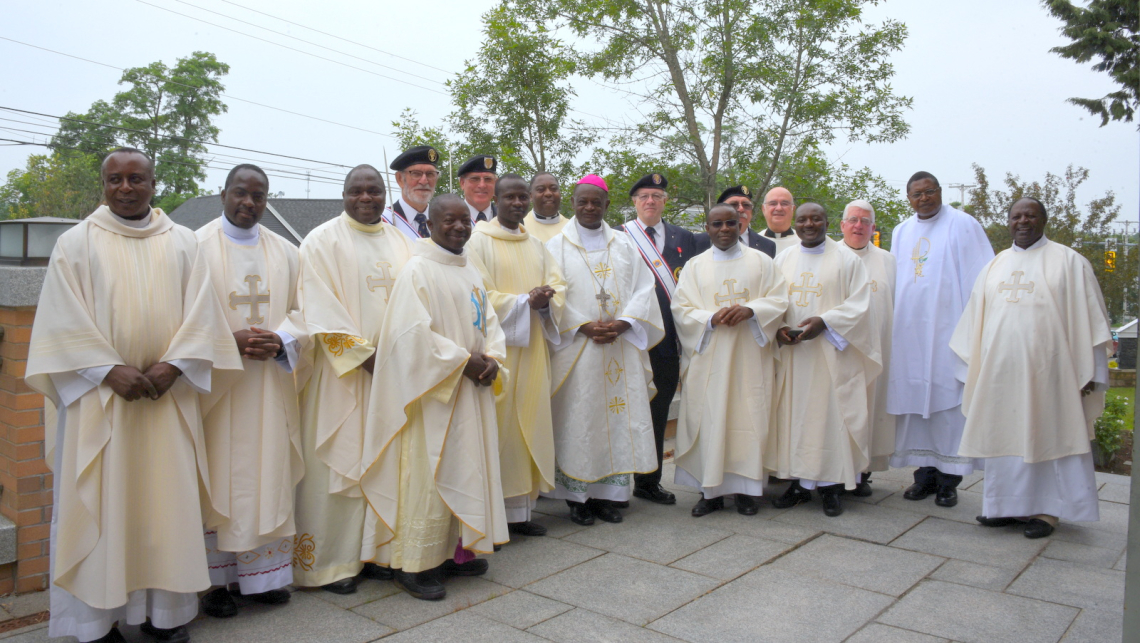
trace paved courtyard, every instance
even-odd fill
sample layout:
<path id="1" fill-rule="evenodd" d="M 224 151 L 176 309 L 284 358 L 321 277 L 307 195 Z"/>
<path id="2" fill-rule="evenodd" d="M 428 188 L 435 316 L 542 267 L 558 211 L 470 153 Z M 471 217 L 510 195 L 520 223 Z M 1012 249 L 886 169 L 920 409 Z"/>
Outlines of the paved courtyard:
<path id="1" fill-rule="evenodd" d="M 538 520 L 551 530 L 547 537 L 516 540 L 492 557 L 486 577 L 448 580 L 448 598 L 436 603 L 416 601 L 390 584 L 363 580 L 356 595 L 338 596 L 322 591 L 298 590 L 289 605 L 275 608 L 248 605 L 233 620 L 199 618 L 189 628 L 197 642 L 274 643 L 288 641 L 333 643 L 459 641 L 466 643 L 561 642 L 790 642 L 909 643 L 1014 641 L 1110 643 L 1121 640 L 1129 484 L 1127 477 L 1099 474 L 1101 522 L 1087 526 L 1061 525 L 1050 539 L 1028 540 L 1015 529 L 986 529 L 973 521 L 982 508 L 980 473 L 963 481 L 957 508 L 939 509 L 931 499 L 916 503 L 901 498 L 911 470 L 874 474 L 874 496 L 861 500 L 845 495 L 845 514 L 826 519 L 817 502 L 781 511 L 764 502 L 758 516 L 742 517 L 731 508 L 697 520 L 687 514 L 698 496 L 677 487 L 678 505 L 666 508 L 634 499 L 622 524 L 580 527 L 569 521 L 565 503 L 541 499 Z M 0 600 L 0 606 L 14 617 L 27 617 L 47 608 L 45 594 Z M 47 642 L 45 622 L 0 634 L 7 643 Z M 123 632 L 131 643 L 151 641 L 129 626 Z"/>

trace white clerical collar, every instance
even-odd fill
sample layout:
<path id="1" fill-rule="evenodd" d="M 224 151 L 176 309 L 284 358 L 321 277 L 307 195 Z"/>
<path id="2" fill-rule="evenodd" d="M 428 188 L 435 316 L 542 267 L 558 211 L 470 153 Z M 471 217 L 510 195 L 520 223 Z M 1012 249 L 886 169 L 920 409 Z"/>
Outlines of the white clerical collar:
<path id="1" fill-rule="evenodd" d="M 1039 239 L 1027 248 L 1022 248 L 1017 246 L 1015 242 L 1012 246 L 1013 252 L 1024 252 L 1036 249 L 1041 247 L 1048 243 L 1048 240 L 1044 234 Z"/>
<path id="2" fill-rule="evenodd" d="M 916 213 L 915 217 L 919 223 L 926 224 L 934 223 L 939 220 L 943 214 L 949 207 L 948 205 L 944 204 L 940 206 L 939 211 L 930 217 L 924 219 L 920 217 Z"/>
<path id="3" fill-rule="evenodd" d="M 473 224 L 476 223 L 478 219 L 478 215 L 482 213 L 486 221 L 490 221 L 492 218 L 492 206 L 489 204 L 485 210 L 481 211 L 479 210 L 469 202 L 465 200 L 465 203 L 468 205 Z"/>
<path id="4" fill-rule="evenodd" d="M 136 220 L 128 219 L 121 217 L 113 212 L 112 213 L 120 223 L 129 227 L 139 229 L 147 227 L 150 223 L 153 213 L 153 209 L 147 211 L 148 212 L 146 216 L 141 219 Z"/>
<path id="5" fill-rule="evenodd" d="M 255 225 L 248 229 L 244 229 L 235 225 L 223 214 L 221 218 L 224 233 L 226 237 L 238 245 L 249 246 L 256 245 L 259 239 L 259 225 Z"/>
<path id="6" fill-rule="evenodd" d="M 401 196 L 399 202 L 406 218 L 409 222 L 414 221 L 416 214 L 426 213 L 426 209 L 422 212 L 408 202 Z"/>
<path id="7" fill-rule="evenodd" d="M 546 217 L 536 212 L 538 211 L 532 211 L 535 220 L 541 223 L 549 225 L 557 223 L 561 218 L 561 214 L 556 214 L 551 217 Z"/>
<path id="8" fill-rule="evenodd" d="M 801 242 L 800 248 L 801 252 L 807 254 L 819 255 L 824 253 L 826 249 L 827 244 L 827 240 L 825 238 L 823 242 L 814 247 L 807 247 L 802 245 Z"/>
<path id="9" fill-rule="evenodd" d="M 606 246 L 604 226 L 600 225 L 597 229 L 592 229 L 586 228 L 577 222 L 575 217 L 575 224 L 577 227 L 578 234 L 584 248 L 589 252 L 603 249 Z"/>
<path id="10" fill-rule="evenodd" d="M 743 253 L 740 243 L 734 245 L 727 250 L 722 250 L 714 245 L 711 247 L 713 252 L 713 259 L 715 262 L 726 261 L 741 257 Z"/>
<path id="11" fill-rule="evenodd" d="M 852 247 L 846 243 L 846 240 L 842 241 L 846 247 L 857 254 L 860 255 L 866 254 L 872 244 L 869 241 L 864 247 L 860 248 L 856 248 Z"/>
<path id="12" fill-rule="evenodd" d="M 779 233 L 774 231 L 767 227 L 762 234 L 770 238 L 781 239 L 795 234 L 794 229 L 790 228 L 783 233 Z"/>

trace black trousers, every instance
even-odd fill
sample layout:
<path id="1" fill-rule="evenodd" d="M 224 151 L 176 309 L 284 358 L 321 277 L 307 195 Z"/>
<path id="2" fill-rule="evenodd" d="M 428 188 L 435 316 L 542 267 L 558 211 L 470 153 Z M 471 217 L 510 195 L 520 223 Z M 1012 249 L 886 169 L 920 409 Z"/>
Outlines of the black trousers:
<path id="1" fill-rule="evenodd" d="M 956 489 L 963 479 L 963 476 L 946 474 L 935 467 L 919 467 L 914 473 L 914 478 L 915 482 L 933 488 L 937 487 L 942 488 Z"/>
<path id="2" fill-rule="evenodd" d="M 655 349 L 649 351 L 653 377 L 657 392 L 650 404 L 658 467 L 655 472 L 644 474 L 635 474 L 634 479 L 635 485 L 639 487 L 651 487 L 660 483 L 662 472 L 663 448 L 669 408 L 677 389 L 679 377 L 679 355 L 673 351 L 659 351 Z M 671 337 L 666 337 L 661 343 L 674 341 Z"/>

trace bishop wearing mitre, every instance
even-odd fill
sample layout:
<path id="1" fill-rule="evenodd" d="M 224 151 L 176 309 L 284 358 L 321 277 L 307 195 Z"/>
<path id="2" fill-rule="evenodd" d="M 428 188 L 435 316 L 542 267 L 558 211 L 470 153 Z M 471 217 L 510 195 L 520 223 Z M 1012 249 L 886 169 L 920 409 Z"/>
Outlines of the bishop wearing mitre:
<path id="1" fill-rule="evenodd" d="M 700 489 L 701 498 L 691 512 L 697 518 L 724 507 L 724 496 L 734 495 L 737 511 L 744 515 L 756 515 L 766 476 L 763 456 L 773 415 L 775 335 L 783 321 L 788 305 L 785 280 L 769 256 L 739 243 L 740 219 L 734 207 L 721 203 L 710 210 L 705 221 L 712 248 L 691 259 L 681 273 L 671 306 L 682 348 L 681 355 L 682 382 L 680 411 L 677 425 L 675 482 Z"/>

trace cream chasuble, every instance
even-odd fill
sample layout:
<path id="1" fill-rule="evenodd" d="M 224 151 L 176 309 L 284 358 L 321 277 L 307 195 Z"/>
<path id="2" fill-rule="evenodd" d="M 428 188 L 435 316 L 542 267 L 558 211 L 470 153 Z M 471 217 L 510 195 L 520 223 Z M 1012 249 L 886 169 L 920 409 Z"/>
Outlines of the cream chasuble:
<path id="1" fill-rule="evenodd" d="M 506 498 L 525 496 L 536 498 L 538 493 L 552 490 L 554 486 L 554 450 L 550 400 L 550 358 L 544 334 L 557 339 L 565 302 L 566 284 L 556 263 L 540 241 L 529 235 L 529 229 L 523 226 L 516 234 L 501 227 L 497 219 L 490 222 L 480 222 L 466 247 L 468 252 L 480 259 L 489 301 L 507 334 L 506 366 L 511 375 L 510 381 L 496 401 L 499 453 L 503 493 Z M 528 294 L 534 287 L 549 285 L 556 291 L 549 304 L 549 315 L 544 315 L 530 308 Z"/>
<path id="2" fill-rule="evenodd" d="M 540 217 L 532 210 L 524 217 L 523 225 L 530 235 L 544 244 L 559 234 L 560 234 L 565 225 L 571 220 L 560 214 L 554 218 L 548 219 Z"/>
<path id="3" fill-rule="evenodd" d="M 869 463 L 870 427 L 868 413 L 868 388 L 882 369 L 878 330 L 872 321 L 870 280 L 861 259 L 826 238 L 822 254 L 798 246 L 778 255 L 775 262 L 787 282 L 788 309 L 783 323 L 794 330 L 805 319 L 819 316 L 828 328 L 814 339 L 795 345 L 781 347 L 777 375 L 777 430 L 772 432 L 766 453 L 777 476 L 826 483 L 841 483 L 852 490 Z"/>
<path id="4" fill-rule="evenodd" d="M 187 370 L 160 399 L 126 402 L 101 381 L 67 404 L 53 379 L 98 366 L 129 365 L 143 371 L 157 362 L 198 361 L 218 371 L 242 369 L 236 346 L 209 283 L 209 270 L 192 231 L 174 224 L 161 210 L 152 209 L 148 225 L 130 228 L 103 205 L 61 236 L 52 254 L 32 332 L 25 381 L 60 408 L 59 444 L 51 431 L 46 431 L 46 459 L 56 463 L 52 555 L 52 635 L 100 636 L 90 628 L 110 628 L 97 614 L 66 603 L 72 599 L 54 591 L 61 588 L 90 608 L 113 610 L 135 600 L 136 590 L 165 590 L 165 594 L 198 592 L 210 587 L 202 535 L 203 510 L 209 507 L 210 480 L 203 437 L 198 393 L 187 381 Z M 161 608 L 152 597 L 142 616 Z M 140 613 L 130 612 L 122 617 L 136 623 Z M 56 619 L 69 619 L 67 626 L 57 629 Z"/>
<path id="5" fill-rule="evenodd" d="M 471 354 L 487 353 L 502 363 L 506 358 L 504 335 L 483 285 L 483 275 L 468 251 L 456 255 L 427 239 L 415 246 L 414 255 L 399 274 L 379 340 L 363 456 L 369 465 L 360 483 L 371 509 L 360 558 L 412 573 L 432 569 L 453 557 L 458 540 L 468 552 L 491 553 L 494 544 L 508 541 L 500 473 L 495 398 L 511 374 L 501 367 L 494 386 L 481 387 L 462 375 Z"/>
<path id="6" fill-rule="evenodd" d="M 894 453 L 896 437 L 896 417 L 887 412 L 888 373 L 892 336 L 896 261 L 892 254 L 870 243 L 862 249 L 851 248 L 839 241 L 841 247 L 851 251 L 862 260 L 869 276 L 871 293 L 871 308 L 874 318 L 874 323 L 879 332 L 883 370 L 870 386 L 868 397 L 868 409 L 871 422 L 871 440 L 869 450 L 870 463 L 867 471 L 886 471 L 889 467 L 889 458 Z"/>
<path id="7" fill-rule="evenodd" d="M 783 236 L 769 236 L 767 228 L 758 233 L 768 238 L 776 244 L 776 256 L 787 249 L 800 246 L 800 241 L 793 228 L 788 231 L 790 233 Z"/>
<path id="8" fill-rule="evenodd" d="M 761 482 L 756 488 L 762 492 L 762 483 L 766 477 L 762 452 L 766 445 L 773 413 L 775 335 L 782 324 L 788 303 L 784 278 L 767 255 L 738 244 L 727 253 L 713 247 L 691 259 L 682 271 L 671 307 L 681 345 L 681 403 L 677 426 L 675 466 L 706 490 L 721 487 L 729 474 Z M 755 316 L 733 327 L 709 325 L 714 312 L 737 304 L 751 308 Z"/>
<path id="9" fill-rule="evenodd" d="M 586 251 L 578 224 L 571 223 L 545 246 L 561 268 L 568 285 L 562 326 L 563 338 L 552 357 L 552 414 L 554 425 L 557 484 L 572 493 L 586 493 L 590 484 L 615 475 L 625 476 L 618 484 L 629 486 L 629 474 L 651 472 L 658 468 L 648 399 L 655 393 L 647 350 L 635 345 L 634 327 L 610 344 L 598 345 L 576 330 L 588 322 L 627 318 L 634 321 L 645 336 L 645 349 L 654 346 L 664 338 L 663 323 L 654 288 L 655 280 L 628 234 L 616 234 L 602 221 L 597 249 Z"/>
<path id="10" fill-rule="evenodd" d="M 998 255 L 980 273 L 949 347 L 968 365 L 962 409 L 967 419 L 959 452 L 962 456 L 987 458 L 1018 455 L 1027 465 L 1090 452 L 1094 421 L 1104 411 L 1105 387 L 1098 385 L 1092 394 L 1082 398 L 1079 391 L 1090 382 L 1104 378 L 1106 371 L 1097 378 L 1097 366 L 1106 366 L 1111 340 L 1110 322 L 1095 274 L 1088 261 L 1070 248 L 1044 239 L 1037 246 L 1021 252 L 1009 248 Z"/>
<path id="11" fill-rule="evenodd" d="M 255 564 L 261 577 L 292 565 L 294 489 L 303 474 L 300 419 L 294 374 L 273 359 L 263 361 L 243 359 L 244 372 L 217 382 L 209 395 L 201 396 L 203 422 L 211 476 L 213 511 L 206 517 L 207 539 L 214 535 L 216 551 L 243 554 L 210 563 L 214 584 L 220 584 L 222 576 L 242 581 L 242 570 Z M 299 263 L 295 246 L 263 226 L 257 225 L 254 245 L 240 245 L 226 237 L 223 216 L 197 230 L 201 251 L 210 268 L 212 285 L 232 332 L 252 327 L 279 332 L 295 340 L 297 356 L 312 354 L 304 350 L 308 340 L 296 298 Z M 214 574 L 216 565 L 224 565 L 234 574 Z M 298 364 L 296 371 L 309 369 Z"/>
<path id="12" fill-rule="evenodd" d="M 302 435 L 305 475 L 297 489 L 297 533 L 294 550 L 294 575 L 297 585 L 320 586 L 358 574 L 361 568 L 360 547 L 366 512 L 360 484 L 364 430 L 372 378 L 360 365 L 374 352 L 387 306 L 399 271 L 411 256 L 413 241 L 384 221 L 373 225 L 362 224 L 343 214 L 317 227 L 305 238 L 300 249 L 300 280 L 298 297 L 313 347 L 313 371 L 301 395 Z"/>

